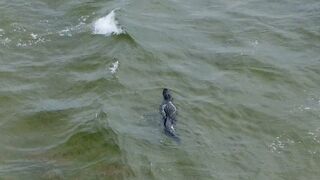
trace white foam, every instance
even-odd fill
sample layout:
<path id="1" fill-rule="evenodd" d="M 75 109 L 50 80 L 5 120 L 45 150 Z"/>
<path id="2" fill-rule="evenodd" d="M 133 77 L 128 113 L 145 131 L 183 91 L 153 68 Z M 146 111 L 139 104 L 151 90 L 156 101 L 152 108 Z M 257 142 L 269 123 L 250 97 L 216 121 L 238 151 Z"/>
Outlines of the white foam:
<path id="1" fill-rule="evenodd" d="M 33 33 L 30 34 L 30 35 L 33 39 L 37 39 L 38 35 Z"/>
<path id="2" fill-rule="evenodd" d="M 5 34 L 4 30 L 0 28 L 0 37 L 1 37 Z"/>
<path id="3" fill-rule="evenodd" d="M 117 62 L 112 63 L 112 65 L 109 69 L 112 74 L 114 74 L 117 70 L 119 66 L 119 61 L 115 61 Z"/>
<path id="4" fill-rule="evenodd" d="M 256 46 L 260 45 L 259 44 L 258 40 L 255 40 L 250 42 L 252 46 L 256 47 Z"/>
<path id="5" fill-rule="evenodd" d="M 69 28 L 62 30 L 58 32 L 59 36 L 67 36 L 71 37 L 72 35 Z"/>
<path id="6" fill-rule="evenodd" d="M 67 27 L 64 29 L 57 32 L 59 36 L 65 36 L 72 37 L 74 33 L 84 32 L 82 31 L 84 31 L 86 27 L 86 23 L 82 22 L 80 22 L 80 23 L 74 26 Z"/>
<path id="7" fill-rule="evenodd" d="M 305 110 L 311 110 L 311 107 L 304 107 Z"/>
<path id="8" fill-rule="evenodd" d="M 81 22 L 85 23 L 90 16 L 86 15 L 87 16 L 81 16 L 78 20 Z"/>
<path id="9" fill-rule="evenodd" d="M 320 143 L 320 134 L 317 128 L 316 131 L 312 132 L 310 131 L 306 134 L 310 135 L 310 136 L 313 140 L 314 141 L 317 143 Z"/>
<path id="10" fill-rule="evenodd" d="M 14 23 L 10 25 L 13 27 L 13 32 L 20 32 L 20 33 L 28 31 L 26 29 L 20 25 L 16 23 Z"/>
<path id="11" fill-rule="evenodd" d="M 12 40 L 7 37 L 4 39 L 0 39 L 0 43 L 5 46 L 9 44 Z"/>
<path id="12" fill-rule="evenodd" d="M 101 18 L 95 21 L 93 25 L 93 34 L 101 34 L 107 36 L 114 35 L 112 34 L 118 35 L 124 33 L 124 30 L 120 27 L 118 22 L 115 18 L 115 13 L 113 9 L 109 14 L 104 17 Z"/>
<path id="13" fill-rule="evenodd" d="M 289 146 L 294 144 L 297 143 L 293 140 L 285 137 L 282 136 L 284 135 L 279 135 L 281 136 L 276 137 L 274 141 L 270 144 L 268 146 L 271 152 L 281 153 L 282 152 L 286 149 L 290 147 Z"/>

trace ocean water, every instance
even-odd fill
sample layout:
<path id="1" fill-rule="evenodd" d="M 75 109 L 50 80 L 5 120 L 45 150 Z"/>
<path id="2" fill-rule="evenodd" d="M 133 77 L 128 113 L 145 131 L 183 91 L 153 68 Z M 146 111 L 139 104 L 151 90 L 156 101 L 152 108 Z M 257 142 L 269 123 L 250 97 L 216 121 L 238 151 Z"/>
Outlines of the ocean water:
<path id="1" fill-rule="evenodd" d="M 297 1 L 293 0 L 266 1 L 262 0 L 148 0 L 122 0 L 118 1 L 86 0 L 0 0 L 0 179 L 161 179 L 268 180 L 320 180 L 320 0 Z M 162 100 L 161 94 L 164 87 L 171 89 L 178 112 L 177 133 L 181 139 L 180 144 L 164 133 L 158 108 Z"/>

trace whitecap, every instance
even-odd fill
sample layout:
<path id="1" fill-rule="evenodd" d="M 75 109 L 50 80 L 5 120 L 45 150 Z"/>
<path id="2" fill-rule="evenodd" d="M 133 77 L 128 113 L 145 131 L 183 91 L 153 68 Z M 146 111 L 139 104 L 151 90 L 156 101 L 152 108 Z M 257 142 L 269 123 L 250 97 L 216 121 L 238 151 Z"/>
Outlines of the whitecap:
<path id="1" fill-rule="evenodd" d="M 109 14 L 104 17 L 101 18 L 95 21 L 93 25 L 93 34 L 103 34 L 101 35 L 109 36 L 113 34 L 118 35 L 124 33 L 124 30 L 120 27 L 118 22 L 115 18 L 115 10 L 112 10 Z"/>
<path id="2" fill-rule="evenodd" d="M 117 62 L 112 63 L 112 65 L 109 69 L 112 74 L 116 73 L 117 70 L 119 66 L 119 61 L 115 61 Z"/>

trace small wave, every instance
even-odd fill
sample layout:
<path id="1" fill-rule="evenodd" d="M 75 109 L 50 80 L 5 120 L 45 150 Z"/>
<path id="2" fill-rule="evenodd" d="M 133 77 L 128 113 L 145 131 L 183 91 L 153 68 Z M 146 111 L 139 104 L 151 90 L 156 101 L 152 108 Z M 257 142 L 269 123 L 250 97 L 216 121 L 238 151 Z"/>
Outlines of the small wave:
<path id="1" fill-rule="evenodd" d="M 112 10 L 109 14 L 104 17 L 101 18 L 95 21 L 93 25 L 93 34 L 101 34 L 107 36 L 113 35 L 113 34 L 117 35 L 125 33 L 121 26 L 120 28 L 118 21 L 115 18 L 115 10 Z"/>

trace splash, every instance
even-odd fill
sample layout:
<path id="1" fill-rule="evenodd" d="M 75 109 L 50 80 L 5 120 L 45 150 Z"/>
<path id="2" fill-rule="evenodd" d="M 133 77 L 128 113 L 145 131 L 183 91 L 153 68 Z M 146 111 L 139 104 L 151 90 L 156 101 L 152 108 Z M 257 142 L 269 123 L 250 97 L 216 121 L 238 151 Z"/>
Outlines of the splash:
<path id="1" fill-rule="evenodd" d="M 115 10 L 112 10 L 108 15 L 99 19 L 94 22 L 93 27 L 93 34 L 101 34 L 106 36 L 123 34 L 124 32 L 124 30 L 120 27 L 118 22 L 115 18 Z"/>

